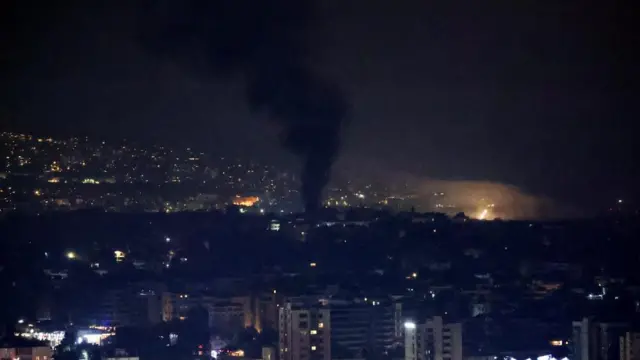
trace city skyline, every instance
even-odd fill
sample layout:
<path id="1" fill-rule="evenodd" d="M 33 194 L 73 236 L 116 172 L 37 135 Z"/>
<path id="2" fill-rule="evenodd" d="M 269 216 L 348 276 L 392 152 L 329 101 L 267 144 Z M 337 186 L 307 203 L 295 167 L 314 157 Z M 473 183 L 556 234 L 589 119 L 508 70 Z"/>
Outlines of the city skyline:
<path id="1" fill-rule="evenodd" d="M 413 0 L 0 0 L 0 359 L 84 360 L 640 360 L 640 255 L 636 245 L 640 236 L 640 142 L 633 126 L 638 114 L 637 10 L 625 1 L 455 0 L 435 1 Z"/>
<path id="2" fill-rule="evenodd" d="M 364 173 L 371 171 L 433 179 L 488 182 L 520 188 L 523 192 L 592 210 L 619 199 L 637 199 L 638 168 L 632 154 L 637 148 L 633 133 L 627 130 L 635 114 L 630 101 L 635 90 L 630 82 L 632 58 L 624 43 L 631 18 L 619 18 L 621 10 L 607 4 L 602 10 L 577 1 L 554 5 L 486 3 L 459 10 L 454 1 L 442 6 L 414 1 L 391 5 L 380 2 L 355 2 L 348 4 L 329 1 L 319 5 L 308 46 L 314 55 L 314 66 L 343 89 L 350 106 L 348 123 L 341 132 L 342 144 L 337 161 L 348 164 L 369 164 L 358 170 Z M 64 136 L 87 135 L 117 140 L 122 138 L 243 155 L 275 163 L 296 164 L 296 158 L 282 149 L 278 141 L 279 127 L 250 112 L 244 98 L 244 84 L 235 78 L 221 79 L 186 71 L 169 59 L 161 59 L 145 51 L 137 38 L 140 22 L 135 7 L 122 1 L 91 7 L 79 2 L 35 12 L 28 2 L 7 3 L 5 14 L 13 20 L 2 22 L 13 35 L 3 38 L 4 54 L 2 112 L 4 129 Z"/>

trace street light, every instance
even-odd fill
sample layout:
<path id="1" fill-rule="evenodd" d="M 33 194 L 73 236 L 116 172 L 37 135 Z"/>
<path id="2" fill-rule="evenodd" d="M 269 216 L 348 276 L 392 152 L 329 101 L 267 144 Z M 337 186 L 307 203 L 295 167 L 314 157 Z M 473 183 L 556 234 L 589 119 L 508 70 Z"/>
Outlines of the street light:
<path id="1" fill-rule="evenodd" d="M 404 323 L 404 327 L 407 329 L 414 329 L 416 328 L 416 324 L 414 322 L 408 321 Z"/>

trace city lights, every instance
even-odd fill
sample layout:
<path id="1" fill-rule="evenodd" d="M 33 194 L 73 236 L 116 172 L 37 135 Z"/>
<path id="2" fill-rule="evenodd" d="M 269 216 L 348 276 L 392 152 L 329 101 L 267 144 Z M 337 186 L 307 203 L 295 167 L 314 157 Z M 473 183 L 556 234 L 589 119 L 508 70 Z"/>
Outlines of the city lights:
<path id="1" fill-rule="evenodd" d="M 435 180 L 436 169 L 419 170 L 424 176 L 395 175 L 385 168 L 375 177 L 358 164 L 336 164 L 334 177 L 318 177 L 317 185 L 304 183 L 312 175 L 261 163 L 259 158 L 226 158 L 188 149 L 129 143 L 93 145 L 83 138 L 75 143 L 32 141 L 17 145 L 4 134 L 6 153 L 0 168 L 0 220 L 8 239 L 9 268 L 0 264 L 7 299 L 24 308 L 9 309 L 8 325 L 15 327 L 8 335 L 60 343 L 67 332 L 65 343 L 80 358 L 89 344 L 108 345 L 105 354 L 120 345 L 104 339 L 122 326 L 155 330 L 130 342 L 132 350 L 145 345 L 133 343 L 148 340 L 170 353 L 169 358 L 228 358 L 248 356 L 262 349 L 262 358 L 335 358 L 360 355 L 378 358 L 404 352 L 406 357 L 454 358 L 471 357 L 498 360 L 552 360 L 578 350 L 640 343 L 631 317 L 640 312 L 635 273 L 638 206 L 635 197 L 617 181 L 593 183 L 582 196 L 595 206 L 603 207 L 595 219 L 555 220 L 555 208 L 565 208 L 564 204 L 543 201 L 530 212 L 526 204 L 538 195 L 520 197 L 514 189 L 523 184 L 503 185 L 499 173 L 490 181 Z M 190 326 L 214 330 L 191 342 Z M 523 169 L 501 167 L 504 176 Z M 471 177 L 460 164 L 460 179 Z M 564 317 L 562 309 L 580 309 Z M 417 153 L 406 165 L 425 156 Z M 525 181 L 529 174 L 519 174 L 515 179 Z M 565 194 L 560 186 L 549 194 Z M 455 154 L 441 162 L 457 161 Z M 615 191 L 614 197 L 597 195 Z M 600 336 L 611 329 L 612 336 Z"/>

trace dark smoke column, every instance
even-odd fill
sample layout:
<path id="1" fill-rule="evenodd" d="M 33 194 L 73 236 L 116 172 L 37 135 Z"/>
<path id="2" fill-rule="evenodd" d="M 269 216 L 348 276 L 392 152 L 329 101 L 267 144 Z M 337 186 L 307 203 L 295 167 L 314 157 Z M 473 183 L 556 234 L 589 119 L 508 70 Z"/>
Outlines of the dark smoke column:
<path id="1" fill-rule="evenodd" d="M 144 45 L 155 54 L 171 57 L 198 75 L 226 77 L 239 74 L 246 81 L 248 92 L 248 102 L 254 110 L 268 114 L 268 118 L 280 125 L 282 129 L 281 139 L 283 146 L 301 159 L 303 168 L 301 176 L 303 201 L 307 212 L 315 212 L 320 206 L 322 191 L 329 180 L 331 169 L 339 148 L 340 134 L 347 107 L 341 92 L 332 84 L 319 77 L 310 64 L 308 46 L 310 36 L 309 27 L 314 20 L 312 2 L 303 0 L 187 0 L 162 2 L 156 0 L 141 9 L 140 25 Z"/>

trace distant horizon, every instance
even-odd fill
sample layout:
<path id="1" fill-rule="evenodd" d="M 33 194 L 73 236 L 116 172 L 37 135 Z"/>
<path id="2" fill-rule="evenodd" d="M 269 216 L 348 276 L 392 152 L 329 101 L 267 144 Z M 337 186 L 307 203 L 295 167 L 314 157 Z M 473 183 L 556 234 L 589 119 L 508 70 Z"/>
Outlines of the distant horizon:
<path id="1" fill-rule="evenodd" d="M 363 178 L 363 172 L 352 173 L 347 165 L 339 161 L 334 172 L 332 184 L 338 179 L 350 182 L 356 180 L 361 186 L 369 181 L 387 187 L 391 191 L 387 196 L 394 197 L 409 197 L 420 212 L 436 212 L 453 214 L 458 211 L 450 208 L 445 203 L 441 208 L 433 207 L 432 193 L 433 191 L 447 193 L 447 202 L 454 204 L 468 216 L 477 217 L 479 212 L 477 201 L 484 196 L 488 199 L 483 202 L 497 203 L 497 208 L 489 213 L 489 219 L 500 218 L 507 220 L 539 220 L 589 218 L 606 212 L 606 205 L 594 210 L 581 209 L 566 205 L 544 196 L 536 196 L 528 194 L 514 186 L 484 181 L 435 179 L 417 176 L 407 173 L 391 173 L 382 169 Z M 56 141 L 67 141 L 71 139 L 77 139 L 93 145 L 99 145 L 104 142 L 106 146 L 113 146 L 123 142 L 138 145 L 143 149 L 148 145 L 129 139 L 122 139 L 115 141 L 96 139 L 90 136 L 51 137 L 41 133 L 21 133 L 5 131 L 1 134 L 16 136 L 30 136 L 34 139 L 45 139 L 50 138 Z M 287 172 L 296 172 L 294 167 L 288 169 L 281 166 L 249 157 L 233 156 L 227 159 L 235 159 L 243 161 L 256 161 L 268 166 L 275 166 Z M 213 157 L 209 159 L 215 163 L 216 158 L 225 159 L 224 155 L 200 151 L 196 148 L 183 148 Z M 173 151 L 181 148 L 160 144 L 149 145 Z M 329 198 L 325 189 L 325 200 Z M 399 189 L 394 192 L 393 188 Z"/>

